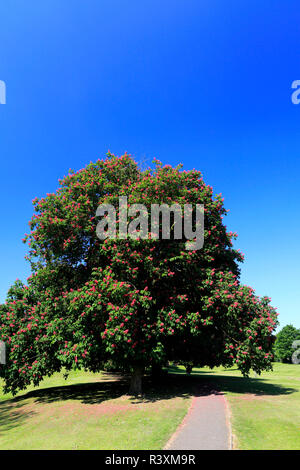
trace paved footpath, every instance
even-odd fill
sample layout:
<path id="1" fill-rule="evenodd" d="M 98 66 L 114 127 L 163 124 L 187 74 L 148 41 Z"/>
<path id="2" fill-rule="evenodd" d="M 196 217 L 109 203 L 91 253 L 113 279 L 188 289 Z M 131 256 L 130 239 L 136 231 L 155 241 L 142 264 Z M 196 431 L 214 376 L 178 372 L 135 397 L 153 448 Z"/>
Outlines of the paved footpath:
<path id="1" fill-rule="evenodd" d="M 231 449 L 231 432 L 229 412 L 229 408 L 225 397 L 220 392 L 212 391 L 201 396 L 195 396 L 192 401 L 189 411 L 181 424 L 175 433 L 168 442 L 165 447 L 166 450 L 227 450 Z"/>

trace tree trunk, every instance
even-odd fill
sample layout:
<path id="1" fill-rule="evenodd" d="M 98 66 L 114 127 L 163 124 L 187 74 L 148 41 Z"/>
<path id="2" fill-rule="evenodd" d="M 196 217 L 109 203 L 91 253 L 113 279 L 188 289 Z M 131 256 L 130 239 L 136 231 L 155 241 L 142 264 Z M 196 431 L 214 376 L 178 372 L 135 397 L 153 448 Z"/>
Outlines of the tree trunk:
<path id="1" fill-rule="evenodd" d="M 151 369 L 151 375 L 153 380 L 159 380 L 161 378 L 163 374 L 163 370 L 161 365 L 157 363 L 153 363 Z"/>
<path id="2" fill-rule="evenodd" d="M 129 394 L 132 395 L 140 395 L 142 392 L 142 379 L 144 371 L 143 367 L 139 366 L 136 366 L 133 371 L 131 378 L 130 385 Z"/>

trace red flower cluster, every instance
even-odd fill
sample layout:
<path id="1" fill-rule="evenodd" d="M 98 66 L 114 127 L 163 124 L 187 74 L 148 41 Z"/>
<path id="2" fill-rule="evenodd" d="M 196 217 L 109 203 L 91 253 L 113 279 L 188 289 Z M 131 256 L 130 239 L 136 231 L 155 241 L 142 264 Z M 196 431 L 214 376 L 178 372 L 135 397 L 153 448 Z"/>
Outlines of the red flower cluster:
<path id="1" fill-rule="evenodd" d="M 271 336 L 277 324 L 276 315 L 267 298 L 259 299 L 251 288 L 240 284 L 238 264 L 244 257 L 231 246 L 236 233 L 227 232 L 222 220 L 226 213 L 221 195 L 213 196 L 213 189 L 204 183 L 200 171 L 183 171 L 181 165 L 175 168 L 164 166 L 156 159 L 154 169 L 140 171 L 135 161 L 127 154 L 119 157 L 109 154 L 105 160 L 99 160 L 76 173 L 72 171 L 60 181 L 60 188 L 54 193 L 33 201 L 35 213 L 30 222 L 31 232 L 24 237 L 30 248 L 28 259 L 32 267 L 32 273 L 26 286 L 19 281 L 10 289 L 6 303 L 0 307 L 0 339 L 7 343 L 8 365 L 0 369 L 0 375 L 4 377 L 7 391 L 15 392 L 31 383 L 37 385 L 44 376 L 62 369 L 83 368 L 93 371 L 101 370 L 109 361 L 115 368 L 127 370 L 137 365 L 147 366 L 169 360 L 197 365 L 237 365 L 245 375 L 251 368 L 258 372 L 271 366 Z M 97 222 L 95 215 L 99 204 L 109 203 L 118 208 L 118 196 L 127 196 L 129 205 L 142 202 L 148 209 L 152 203 L 205 204 L 205 238 L 203 250 L 185 251 L 185 240 L 153 240 L 150 233 L 148 240 L 119 239 L 102 241 L 98 239 L 95 232 Z"/>

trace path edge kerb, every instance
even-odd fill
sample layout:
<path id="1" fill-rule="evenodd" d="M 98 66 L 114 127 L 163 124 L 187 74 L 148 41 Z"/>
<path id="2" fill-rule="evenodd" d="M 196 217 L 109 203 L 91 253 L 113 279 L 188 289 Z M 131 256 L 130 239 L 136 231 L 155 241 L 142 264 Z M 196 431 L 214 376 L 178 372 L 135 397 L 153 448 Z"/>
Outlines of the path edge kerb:
<path id="1" fill-rule="evenodd" d="M 232 423 L 231 425 L 232 419 L 232 414 L 230 405 L 228 400 L 224 394 L 222 393 L 221 395 L 224 401 L 225 407 L 225 412 L 226 416 L 225 416 L 227 428 L 228 428 L 228 441 L 229 439 L 228 446 L 228 450 L 233 450 L 233 442 Z"/>
<path id="2" fill-rule="evenodd" d="M 189 418 L 190 414 L 191 414 L 196 403 L 196 396 L 193 396 L 191 403 L 186 414 L 181 422 L 175 431 L 169 439 L 166 444 L 163 448 L 163 450 L 169 450 L 175 440 L 182 429 L 186 424 Z"/>
<path id="3" fill-rule="evenodd" d="M 225 395 L 221 392 L 212 391 L 212 395 L 216 395 L 216 393 L 221 397 L 224 402 L 225 414 L 226 423 L 228 431 L 228 450 L 233 450 L 233 437 L 231 421 L 232 419 L 232 414 L 231 410 L 230 405 Z M 197 396 L 193 396 L 192 401 L 186 414 L 183 419 L 165 445 L 162 450 L 169 450 L 176 438 L 188 421 L 191 414 L 195 406 L 197 400 Z"/>

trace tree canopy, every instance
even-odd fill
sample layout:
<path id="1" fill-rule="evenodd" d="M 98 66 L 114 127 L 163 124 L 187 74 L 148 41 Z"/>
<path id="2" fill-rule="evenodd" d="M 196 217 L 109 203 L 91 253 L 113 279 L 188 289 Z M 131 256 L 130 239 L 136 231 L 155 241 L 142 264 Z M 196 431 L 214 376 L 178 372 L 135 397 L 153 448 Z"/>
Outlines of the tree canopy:
<path id="1" fill-rule="evenodd" d="M 277 324 L 277 315 L 268 297 L 258 298 L 252 288 L 241 284 L 239 264 L 244 256 L 232 247 L 236 234 L 228 231 L 223 221 L 226 212 L 221 195 L 214 195 L 211 187 L 204 183 L 201 173 L 195 170 L 184 171 L 181 164 L 174 168 L 155 160 L 155 167 L 142 171 L 129 154 L 117 157 L 109 153 L 106 159 L 97 161 L 76 172 L 71 170 L 60 182 L 58 190 L 40 199 L 33 199 L 34 214 L 30 222 L 30 231 L 23 240 L 29 244 L 28 258 L 32 271 L 26 285 L 19 280 L 12 286 L 0 311 L 0 337 L 7 345 L 7 364 L 0 369 L 0 374 L 5 380 L 5 390 L 14 393 L 32 383 L 38 385 L 42 378 L 62 369 L 82 368 L 92 371 L 100 371 L 108 361 L 117 369 L 133 373 L 131 392 L 140 393 L 142 372 L 152 365 L 161 365 L 169 361 L 196 366 L 237 366 L 245 376 L 252 369 L 258 373 L 271 367 L 271 336 Z M 96 234 L 97 219 L 96 215 L 97 207 L 102 204 L 112 204 L 118 210 L 118 196 L 127 196 L 129 206 L 140 203 L 149 208 L 153 204 L 204 204 L 204 247 L 199 250 L 185 250 L 186 238 L 164 240 L 151 237 L 151 231 L 147 239 L 99 239 Z M 117 225 L 121 215 L 117 211 Z"/>
<path id="2" fill-rule="evenodd" d="M 292 356 L 295 351 L 293 347 L 293 342 L 300 339 L 300 329 L 295 328 L 293 325 L 289 324 L 282 328 L 277 335 L 274 346 L 274 351 L 276 359 L 282 362 L 286 363 L 290 363 L 292 360 Z"/>

